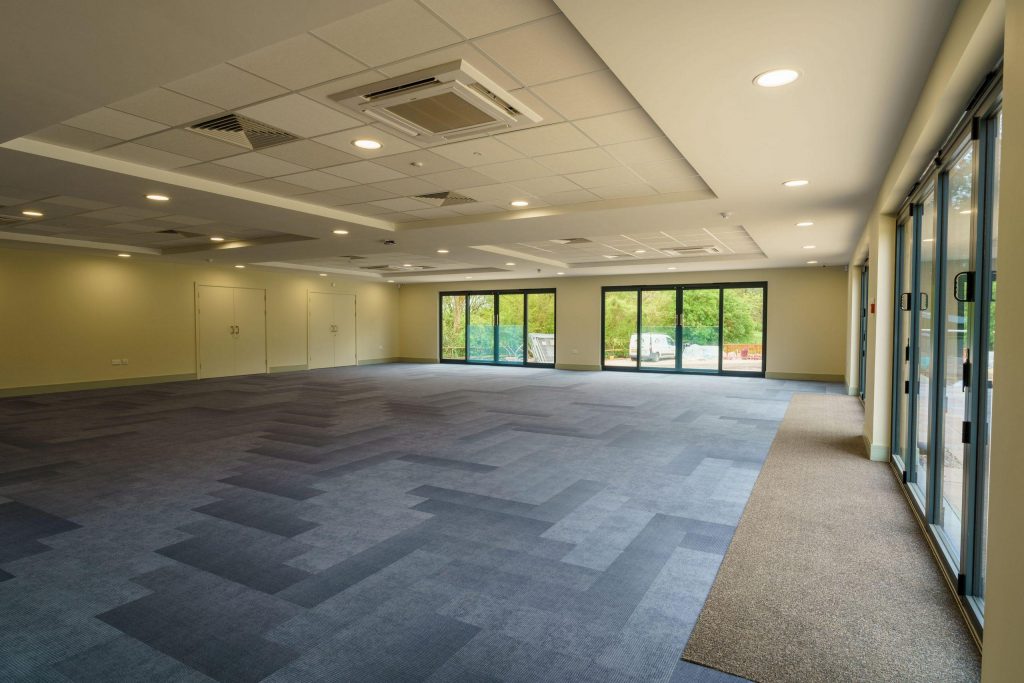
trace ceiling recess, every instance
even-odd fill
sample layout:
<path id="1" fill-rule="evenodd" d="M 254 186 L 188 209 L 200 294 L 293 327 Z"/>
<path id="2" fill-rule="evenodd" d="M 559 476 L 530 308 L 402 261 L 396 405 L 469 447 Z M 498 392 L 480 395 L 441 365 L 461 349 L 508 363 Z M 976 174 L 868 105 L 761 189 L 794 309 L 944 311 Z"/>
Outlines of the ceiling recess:
<path id="1" fill-rule="evenodd" d="M 425 142 L 440 142 L 526 127 L 540 122 L 542 117 L 524 105 L 486 76 L 462 59 L 432 68 L 329 95 L 330 100 L 370 117 L 403 134 Z"/>
<path id="2" fill-rule="evenodd" d="M 441 192 L 414 196 L 414 198 L 424 201 L 432 205 L 437 207 L 457 205 L 472 203 L 477 201 L 467 196 L 461 195 L 451 191 Z"/>
<path id="3" fill-rule="evenodd" d="M 188 129 L 201 134 L 251 150 L 257 150 L 300 139 L 288 132 L 235 113 L 231 113 L 188 126 Z"/>

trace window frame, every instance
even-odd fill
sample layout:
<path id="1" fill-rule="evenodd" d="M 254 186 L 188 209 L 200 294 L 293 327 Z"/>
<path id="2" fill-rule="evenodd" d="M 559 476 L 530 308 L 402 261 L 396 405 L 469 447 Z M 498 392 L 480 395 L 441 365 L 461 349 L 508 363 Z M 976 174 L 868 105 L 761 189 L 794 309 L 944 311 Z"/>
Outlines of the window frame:
<path id="1" fill-rule="evenodd" d="M 439 363 L 484 366 L 553 368 L 557 365 L 557 289 L 553 288 L 528 288 L 438 291 L 438 325 L 437 357 Z M 528 348 L 529 298 L 530 294 L 551 294 L 553 298 L 553 314 L 555 326 L 555 339 L 553 359 L 550 363 L 530 362 Z M 499 332 L 500 296 L 507 294 L 523 294 L 523 362 L 497 362 Z M 492 330 L 495 361 L 469 360 L 469 308 L 470 296 L 490 295 L 493 302 Z M 465 357 L 460 359 L 447 359 L 443 357 L 444 326 L 443 309 L 443 299 L 447 296 L 464 296 L 465 332 Z"/>

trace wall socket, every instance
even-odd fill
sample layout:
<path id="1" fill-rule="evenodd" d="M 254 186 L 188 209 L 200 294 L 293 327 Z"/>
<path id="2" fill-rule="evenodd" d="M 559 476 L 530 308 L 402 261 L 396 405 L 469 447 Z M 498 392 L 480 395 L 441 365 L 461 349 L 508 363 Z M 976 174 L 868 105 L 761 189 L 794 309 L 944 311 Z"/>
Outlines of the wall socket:
<path id="1" fill-rule="evenodd" d="M 111 365 L 115 366 L 120 365 L 128 365 L 128 358 L 115 358 L 111 360 Z"/>

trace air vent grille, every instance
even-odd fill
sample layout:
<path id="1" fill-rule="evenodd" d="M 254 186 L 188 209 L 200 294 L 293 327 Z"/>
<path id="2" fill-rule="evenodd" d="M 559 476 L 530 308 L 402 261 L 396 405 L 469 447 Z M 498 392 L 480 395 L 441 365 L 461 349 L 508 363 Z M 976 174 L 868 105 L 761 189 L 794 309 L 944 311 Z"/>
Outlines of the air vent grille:
<path id="1" fill-rule="evenodd" d="M 235 113 L 231 113 L 191 125 L 189 130 L 251 150 L 257 150 L 300 139 L 288 132 Z"/>
<path id="2" fill-rule="evenodd" d="M 433 193 L 415 196 L 414 198 L 419 199 L 437 207 L 457 205 L 473 203 L 477 200 L 449 191 L 448 191 L 444 192 Z"/>
<path id="3" fill-rule="evenodd" d="M 191 238 L 200 237 L 204 235 L 201 233 L 188 232 L 175 229 L 169 229 L 165 230 L 156 231 L 160 234 L 164 234 L 175 235 L 184 238 Z"/>
<path id="4" fill-rule="evenodd" d="M 690 256 L 712 254 L 719 254 L 723 253 L 721 248 L 717 246 L 697 246 L 693 247 L 687 247 L 665 248 L 660 250 L 668 254 L 679 256 Z"/>
<path id="5" fill-rule="evenodd" d="M 367 93 L 363 96 L 368 102 L 379 98 L 415 90 L 426 86 L 435 84 L 439 82 L 435 77 L 429 77 L 410 82 L 404 83 L 399 85 L 378 90 Z"/>
<path id="6" fill-rule="evenodd" d="M 563 238 L 557 239 L 550 240 L 551 242 L 562 245 L 580 244 L 584 244 L 591 243 L 591 240 L 584 238 Z"/>

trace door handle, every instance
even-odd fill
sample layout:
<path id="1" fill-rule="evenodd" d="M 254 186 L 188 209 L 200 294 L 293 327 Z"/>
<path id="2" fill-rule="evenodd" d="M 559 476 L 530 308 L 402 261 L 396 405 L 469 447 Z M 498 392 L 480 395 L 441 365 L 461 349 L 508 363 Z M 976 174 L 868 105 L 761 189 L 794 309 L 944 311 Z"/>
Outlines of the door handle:
<path id="1" fill-rule="evenodd" d="M 229 334 L 233 335 L 234 333 L 234 325 L 229 325 Z"/>
<path id="2" fill-rule="evenodd" d="M 235 325 L 235 334 L 238 335 L 240 334 L 240 327 L 237 325 Z"/>

